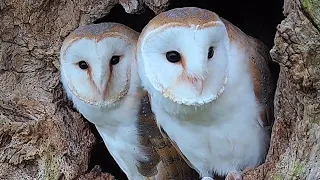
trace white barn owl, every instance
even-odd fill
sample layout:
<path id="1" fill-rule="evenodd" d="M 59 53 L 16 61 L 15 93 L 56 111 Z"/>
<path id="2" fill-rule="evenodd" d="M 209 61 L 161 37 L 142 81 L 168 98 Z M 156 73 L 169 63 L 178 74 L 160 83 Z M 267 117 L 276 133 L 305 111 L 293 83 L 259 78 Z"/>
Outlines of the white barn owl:
<path id="1" fill-rule="evenodd" d="M 259 166 L 264 160 L 268 150 L 270 137 L 266 126 L 273 121 L 273 98 L 274 88 L 271 75 L 267 65 L 270 58 L 268 50 L 265 45 L 261 42 L 245 34 L 239 29 L 213 12 L 195 7 L 187 7 L 173 9 L 158 15 L 147 24 L 140 35 L 137 47 L 137 62 L 142 85 L 150 94 L 152 110 L 161 129 L 171 140 L 193 168 L 197 170 L 203 179 L 214 179 L 214 174 L 230 179 L 240 180 L 244 170 Z"/>
<path id="2" fill-rule="evenodd" d="M 61 73 L 61 80 L 64 88 L 68 96 L 73 102 L 78 111 L 87 119 L 95 125 L 105 144 L 110 153 L 127 176 L 129 180 L 164 179 L 193 179 L 197 176 L 196 172 L 185 163 L 168 139 L 163 138 L 154 119 L 146 93 L 140 86 L 140 81 L 137 70 L 135 58 L 135 52 L 137 40 L 139 34 L 123 24 L 111 23 L 104 23 L 82 26 L 77 29 L 68 36 L 63 43 L 60 53 Z"/>

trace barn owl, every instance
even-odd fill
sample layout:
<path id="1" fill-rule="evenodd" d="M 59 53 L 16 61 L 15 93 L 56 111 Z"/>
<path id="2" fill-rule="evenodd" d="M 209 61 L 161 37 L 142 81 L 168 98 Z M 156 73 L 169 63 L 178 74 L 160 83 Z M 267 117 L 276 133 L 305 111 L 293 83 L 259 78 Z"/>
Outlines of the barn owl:
<path id="1" fill-rule="evenodd" d="M 150 95 L 151 106 L 161 132 L 169 137 L 173 144 L 186 160 L 200 175 L 204 179 L 214 179 L 214 174 L 230 179 L 241 180 L 243 171 L 249 169 L 257 167 L 263 162 L 268 150 L 270 137 L 267 126 L 273 121 L 273 98 L 274 88 L 271 75 L 267 65 L 270 60 L 268 49 L 262 42 L 244 33 L 238 28 L 211 11 L 194 7 L 186 7 L 173 9 L 159 14 L 150 21 L 144 28 L 139 37 L 137 47 L 137 60 L 138 72 L 144 88 Z"/>
<path id="2" fill-rule="evenodd" d="M 69 35 L 64 41 L 60 52 L 61 74 L 61 80 L 67 95 L 72 101 L 77 110 L 87 119 L 95 125 L 105 144 L 109 152 L 127 176 L 129 180 L 174 179 L 194 179 L 193 177 L 199 177 L 193 169 L 186 164 L 172 145 L 169 139 L 163 138 L 158 128 L 154 118 L 146 92 L 141 88 L 135 58 L 135 53 L 136 45 L 139 34 L 130 28 L 122 24 L 108 22 L 110 23 L 104 23 L 81 26 Z"/>

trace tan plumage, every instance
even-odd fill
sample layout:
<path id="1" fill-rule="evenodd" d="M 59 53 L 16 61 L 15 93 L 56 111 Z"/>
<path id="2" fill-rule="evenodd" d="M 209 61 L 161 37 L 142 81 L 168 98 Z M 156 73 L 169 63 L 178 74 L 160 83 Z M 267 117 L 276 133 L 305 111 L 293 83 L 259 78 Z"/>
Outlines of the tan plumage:
<path id="1" fill-rule="evenodd" d="M 152 174 L 156 174 L 157 180 L 170 180 L 168 179 L 177 180 L 195 180 L 199 178 L 197 172 L 190 167 L 188 165 L 180 155 L 184 155 L 179 153 L 171 143 L 169 138 L 160 132 L 158 127 L 153 113 L 150 106 L 150 99 L 146 93 L 141 101 L 140 120 L 138 123 L 138 127 L 140 135 L 140 141 L 144 146 L 149 148 L 144 148 L 146 152 L 150 154 L 150 156 L 154 158 L 147 163 L 140 164 L 139 172 L 145 176 L 149 176 Z M 150 180 L 155 179 L 155 177 L 150 177 Z"/>
<path id="2" fill-rule="evenodd" d="M 268 48 L 262 42 L 255 38 L 245 34 L 238 28 L 228 21 L 220 17 L 220 18 L 225 25 L 227 29 L 229 36 L 230 40 L 238 44 L 238 47 L 245 48 L 250 59 L 249 64 L 250 62 L 250 69 L 253 80 L 254 90 L 255 95 L 258 101 L 262 108 L 260 117 L 263 122 L 263 126 L 269 127 L 273 124 L 274 120 L 273 100 L 276 86 L 268 66 L 271 61 L 272 61 L 270 55 Z M 237 37 L 237 41 L 233 41 L 235 37 Z"/>

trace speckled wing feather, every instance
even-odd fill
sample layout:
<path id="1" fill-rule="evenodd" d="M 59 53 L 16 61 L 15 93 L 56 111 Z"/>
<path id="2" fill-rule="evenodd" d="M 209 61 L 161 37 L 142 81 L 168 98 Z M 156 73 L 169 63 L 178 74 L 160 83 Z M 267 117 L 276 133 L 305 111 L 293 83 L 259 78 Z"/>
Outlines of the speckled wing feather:
<path id="1" fill-rule="evenodd" d="M 274 107 L 273 102 L 275 91 L 276 85 L 268 66 L 268 64 L 271 60 L 271 57 L 269 53 L 269 49 L 260 41 L 252 37 L 249 37 L 253 48 L 255 46 L 255 52 L 252 56 L 252 59 L 250 63 L 254 84 L 254 88 L 255 94 L 260 103 L 262 107 L 261 115 L 261 119 L 265 126 L 272 127 L 274 120 Z"/>
<path id="2" fill-rule="evenodd" d="M 189 179 L 199 179 L 199 174 L 196 170 L 196 169 L 191 163 L 185 156 L 181 151 L 179 147 L 176 143 L 176 142 L 169 138 L 169 136 L 167 134 L 159 124 L 160 133 L 161 131 L 162 136 L 168 140 L 168 142 L 169 140 L 172 146 L 179 155 L 180 157 L 180 161 L 184 161 L 186 165 L 187 165 L 192 168 L 192 178 Z"/>
<path id="3" fill-rule="evenodd" d="M 254 88 L 254 92 L 261 106 L 261 111 L 260 113 L 262 122 L 264 127 L 269 127 L 273 124 L 274 120 L 273 100 L 275 91 L 275 82 L 273 78 L 268 65 L 271 61 L 271 57 L 268 49 L 261 41 L 257 39 L 247 35 L 238 28 L 226 20 L 222 18 L 220 18 L 226 26 L 229 36 L 231 42 L 235 41 L 239 46 L 241 48 L 246 48 L 245 50 L 247 54 L 250 58 L 250 70 L 253 78 Z"/>
<path id="4" fill-rule="evenodd" d="M 153 179 L 162 180 L 194 180 L 199 178 L 199 175 L 191 168 L 190 168 L 171 143 L 168 137 L 163 137 L 158 127 L 153 113 L 150 106 L 149 98 L 148 98 L 147 93 L 142 100 L 140 118 L 138 126 L 139 132 L 141 138 L 141 142 L 145 145 L 146 152 L 153 157 L 160 157 L 159 162 L 157 158 L 152 158 L 149 162 L 141 164 L 139 168 L 140 173 Z M 155 175 L 155 177 L 150 177 L 151 175 Z"/>

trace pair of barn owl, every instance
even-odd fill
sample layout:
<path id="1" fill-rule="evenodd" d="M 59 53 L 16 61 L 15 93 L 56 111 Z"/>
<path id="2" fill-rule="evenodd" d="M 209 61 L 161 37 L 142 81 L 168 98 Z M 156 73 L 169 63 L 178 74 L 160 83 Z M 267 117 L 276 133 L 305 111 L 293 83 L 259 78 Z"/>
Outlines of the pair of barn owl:
<path id="1" fill-rule="evenodd" d="M 203 180 L 214 179 L 213 173 L 230 179 L 241 180 L 243 170 L 256 167 L 263 162 L 267 152 L 269 143 L 269 134 L 266 127 L 273 119 L 273 108 L 272 103 L 274 86 L 267 65 L 270 58 L 266 47 L 259 41 L 245 34 L 232 24 L 210 11 L 193 7 L 173 9 L 159 14 L 148 23 L 140 35 L 132 29 L 118 23 L 106 23 L 83 26 L 77 29 L 66 38 L 61 49 L 61 79 L 68 96 L 73 102 L 76 108 L 91 122 L 95 124 L 110 153 L 130 180 L 151 179 L 198 179 L 192 169 L 198 172 Z"/>
<path id="2" fill-rule="evenodd" d="M 116 23 L 101 23 L 82 26 L 71 33 L 64 41 L 60 51 L 61 73 L 61 80 L 69 98 L 73 101 L 74 105 L 83 116 L 95 125 L 105 144 L 108 150 L 117 163 L 127 176 L 129 180 L 141 180 L 188 179 L 192 180 L 198 178 L 197 173 L 186 164 L 172 145 L 168 138 L 162 137 L 151 110 L 147 94 L 142 88 L 136 65 L 135 56 L 136 46 L 139 34 L 132 29 L 124 25 Z"/>

